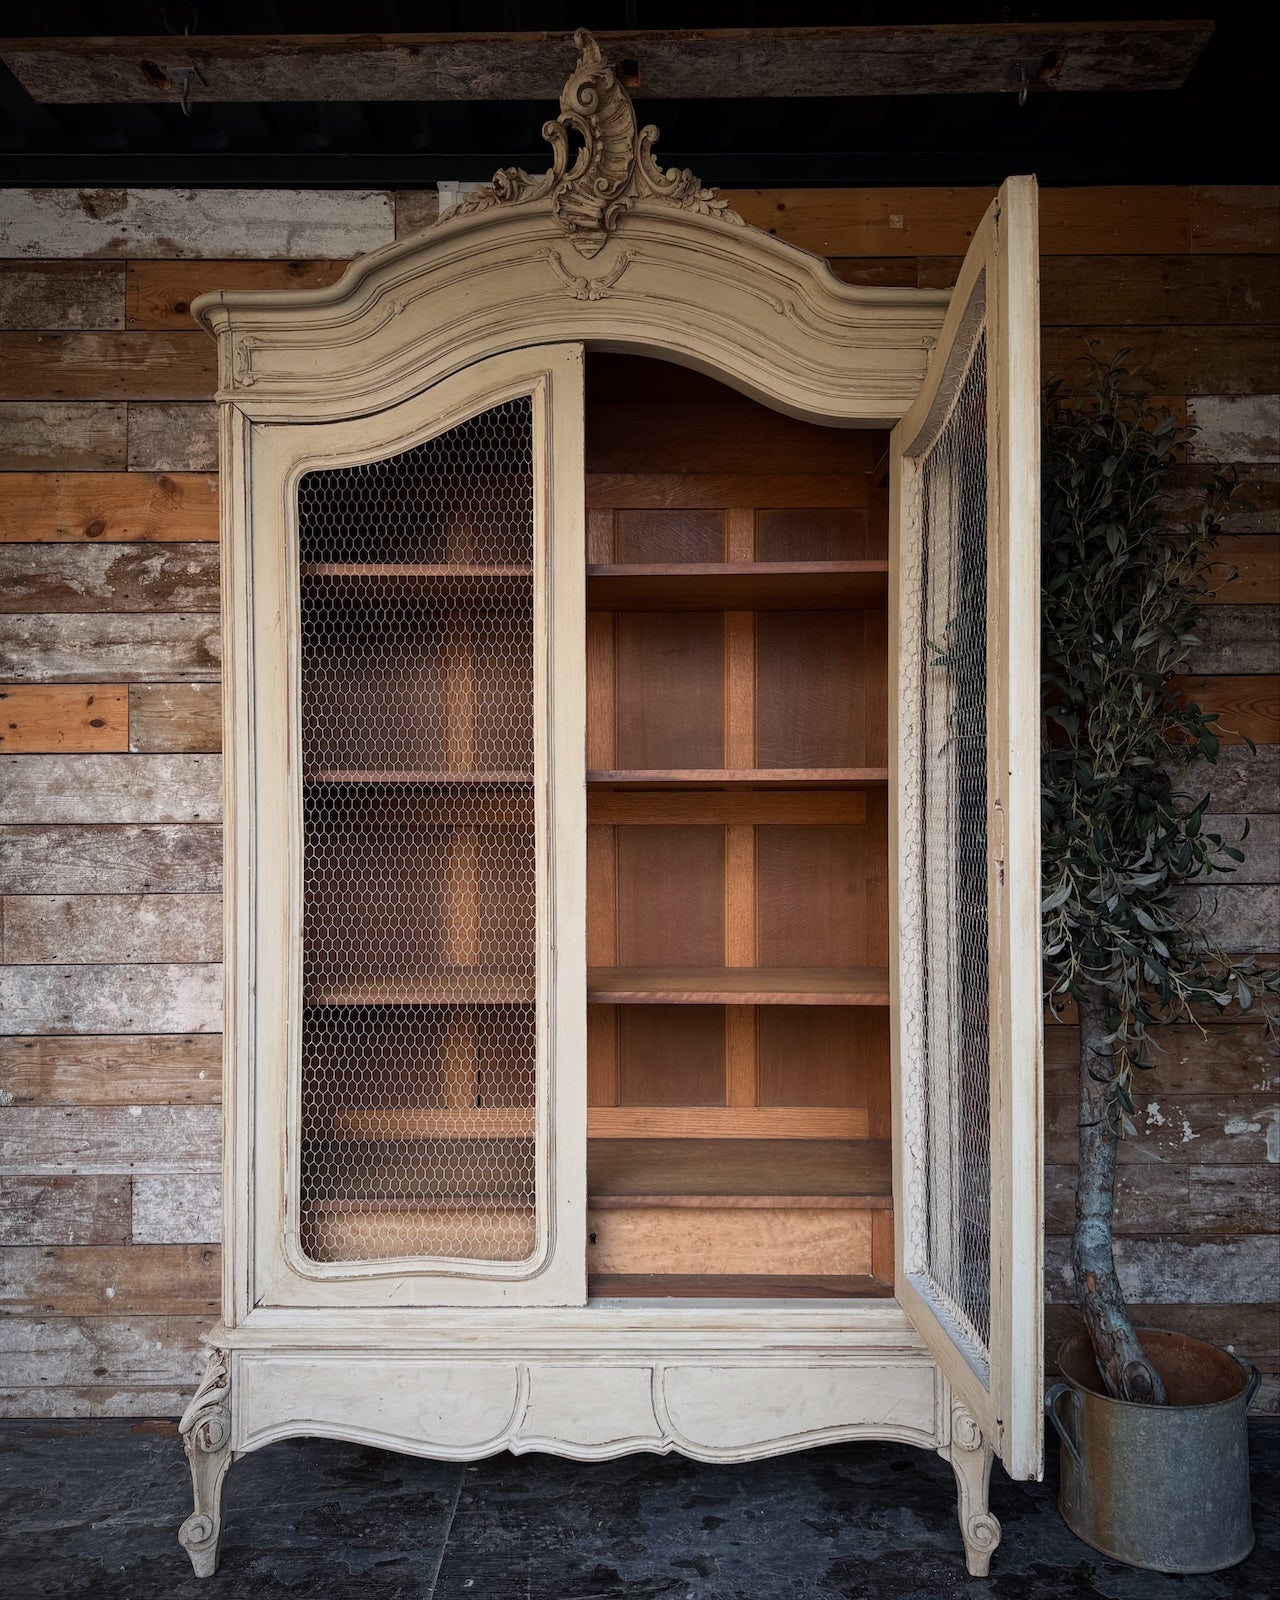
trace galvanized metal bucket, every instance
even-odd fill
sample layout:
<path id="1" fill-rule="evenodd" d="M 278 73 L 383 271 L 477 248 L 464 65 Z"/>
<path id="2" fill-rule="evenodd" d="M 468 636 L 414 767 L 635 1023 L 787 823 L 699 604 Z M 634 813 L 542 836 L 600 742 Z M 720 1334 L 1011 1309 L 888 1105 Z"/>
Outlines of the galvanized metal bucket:
<path id="1" fill-rule="evenodd" d="M 1087 1332 L 1065 1341 L 1057 1357 L 1064 1380 L 1053 1385 L 1045 1396 L 1045 1409 L 1062 1440 L 1059 1509 L 1072 1532 L 1103 1554 L 1136 1567 L 1170 1573 L 1194 1574 L 1220 1570 L 1244 1559 L 1254 1544 L 1250 1500 L 1246 1413 L 1261 1380 L 1253 1366 L 1210 1344 L 1172 1333 L 1139 1329 L 1141 1345 L 1164 1381 L 1170 1404 L 1158 1407 L 1119 1401 L 1106 1396 Z"/>

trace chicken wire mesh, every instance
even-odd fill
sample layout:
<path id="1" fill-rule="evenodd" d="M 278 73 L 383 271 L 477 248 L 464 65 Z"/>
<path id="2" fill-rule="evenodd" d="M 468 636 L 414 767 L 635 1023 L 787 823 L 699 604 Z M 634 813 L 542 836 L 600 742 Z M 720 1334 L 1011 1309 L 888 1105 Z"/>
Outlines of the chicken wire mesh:
<path id="1" fill-rule="evenodd" d="M 919 727 L 922 755 L 919 857 L 923 923 L 921 1022 L 925 1267 L 937 1293 L 968 1338 L 985 1356 L 990 1344 L 990 1105 L 987 793 L 987 387 L 985 334 L 977 333 L 944 421 L 921 463 L 921 642 Z"/>
<path id="2" fill-rule="evenodd" d="M 537 1075 L 532 404 L 520 396 L 380 462 L 308 472 L 299 485 L 303 875 L 300 1210 L 303 1249 L 313 1260 L 329 1262 L 415 1257 L 521 1261 L 536 1244 L 534 1127 Z"/>

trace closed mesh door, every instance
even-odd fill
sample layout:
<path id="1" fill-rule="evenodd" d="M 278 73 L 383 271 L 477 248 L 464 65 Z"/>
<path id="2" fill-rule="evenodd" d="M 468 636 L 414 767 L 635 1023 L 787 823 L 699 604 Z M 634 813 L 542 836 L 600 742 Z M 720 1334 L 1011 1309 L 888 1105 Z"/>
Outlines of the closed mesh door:
<path id="1" fill-rule="evenodd" d="M 958 340 L 928 428 L 914 450 L 917 527 L 913 570 L 904 576 L 904 654 L 904 757 L 916 777 L 903 801 L 904 898 L 917 914 L 903 922 L 902 983 L 904 1111 L 915 1171 L 905 1221 L 906 1268 L 986 1382 L 991 1338 L 991 1099 L 987 637 L 988 595 L 988 517 L 987 346 L 978 298 L 967 337 Z"/>
<path id="2" fill-rule="evenodd" d="M 523 395 L 385 461 L 306 473 L 299 486 L 304 881 L 300 1205 L 303 1250 L 313 1261 L 342 1262 L 408 1257 L 520 1261 L 533 1254 L 536 1234 L 534 1132 L 537 1081 L 534 664 L 535 544 L 531 399 Z"/>

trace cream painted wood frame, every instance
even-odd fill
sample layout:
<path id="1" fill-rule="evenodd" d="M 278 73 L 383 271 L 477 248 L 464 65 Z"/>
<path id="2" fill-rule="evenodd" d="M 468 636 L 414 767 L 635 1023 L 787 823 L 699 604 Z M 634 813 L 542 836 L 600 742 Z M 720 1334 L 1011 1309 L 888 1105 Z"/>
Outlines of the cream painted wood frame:
<path id="1" fill-rule="evenodd" d="M 904 1280 L 898 1301 L 584 1300 L 585 1038 L 581 349 L 629 351 L 693 367 L 785 413 L 842 427 L 887 427 L 912 412 L 897 441 L 914 441 L 944 361 L 934 354 L 951 297 L 944 293 L 845 285 L 820 260 L 744 223 L 689 173 L 660 169 L 609 67 L 586 35 L 582 59 L 562 98 L 561 124 L 591 135 L 571 169 L 562 137 L 546 177 L 508 170 L 426 231 L 356 261 L 330 289 L 207 294 L 193 310 L 218 341 L 222 412 L 227 843 L 228 849 L 224 1305 L 203 1381 L 182 1421 L 196 1504 L 179 1535 L 200 1575 L 216 1570 L 222 1478 L 234 1456 L 290 1434 L 319 1434 L 452 1459 L 537 1449 L 591 1461 L 643 1449 L 732 1462 L 844 1439 L 893 1438 L 939 1452 L 953 1467 L 969 1570 L 984 1573 L 1000 1534 L 986 1499 L 994 1443 L 1017 1475 L 1038 1471 L 1039 1315 L 1039 1078 L 1036 872 L 1036 315 L 1034 273 L 1012 263 L 1034 245 L 1034 185 L 1007 185 L 965 271 L 958 306 L 982 274 L 998 342 L 1017 353 L 997 390 L 993 444 L 1005 580 L 995 597 L 993 658 L 1006 666 L 1010 692 L 993 738 L 1007 761 L 992 792 L 1005 797 L 999 905 L 1004 955 L 994 1109 L 997 1328 L 988 1391 L 926 1301 Z M 296 735 L 291 716 L 289 486 L 304 467 L 389 453 L 515 391 L 542 395 L 550 497 L 546 723 L 552 781 L 545 868 L 554 887 L 554 1103 L 545 1095 L 547 1269 L 539 1275 L 420 1261 L 301 1270 L 288 1242 L 290 1092 L 284 1017 L 297 987 L 297 871 L 268 858 L 297 844 Z M 910 907 L 898 904 L 895 937 L 910 935 Z M 907 1149 L 898 1141 L 898 1215 Z M 899 761 L 894 788 L 912 776 Z"/>
<path id="2" fill-rule="evenodd" d="M 1038 1476 L 1042 1463 L 1042 1096 L 1039 905 L 1039 403 L 1038 252 L 1034 179 L 1006 181 L 975 236 L 957 284 L 928 382 L 891 439 L 890 641 L 900 683 L 891 700 L 891 977 L 899 1023 L 893 1030 L 896 1293 L 956 1391 L 1014 1477 Z M 938 760 L 911 719 L 920 695 L 923 463 L 946 418 L 978 334 L 986 335 L 987 536 L 986 547 L 987 886 L 990 1042 L 990 1341 L 985 1351 L 929 1275 L 924 1199 L 939 1156 L 922 1128 L 926 1067 L 920 999 L 925 973 L 919 955 L 925 935 L 921 880 L 919 804 L 923 763 Z M 960 996 L 943 992 L 940 1004 L 955 1008 Z"/>
<path id="3" fill-rule="evenodd" d="M 228 678 L 252 684 L 235 737 L 237 781 L 248 780 L 256 822 L 251 838 L 237 831 L 230 874 L 237 901 L 250 907 L 249 960 L 235 964 L 236 1013 L 244 1011 L 251 1076 L 246 1105 L 255 1131 L 247 1168 L 252 1244 L 248 1306 L 580 1304 L 585 1300 L 585 700 L 582 347 L 535 346 L 482 360 L 420 394 L 353 422 L 256 425 L 247 441 L 252 476 L 247 523 L 232 536 L 232 571 L 245 570 L 248 612 L 233 598 Z M 532 397 L 534 481 L 534 616 L 537 1096 L 535 1151 L 536 1251 L 519 1263 L 424 1257 L 319 1264 L 306 1258 L 299 1245 L 299 1186 L 303 888 L 300 645 L 297 488 L 304 472 L 350 466 L 399 454 L 518 394 Z M 243 1187 L 237 1171 L 229 1191 Z"/>

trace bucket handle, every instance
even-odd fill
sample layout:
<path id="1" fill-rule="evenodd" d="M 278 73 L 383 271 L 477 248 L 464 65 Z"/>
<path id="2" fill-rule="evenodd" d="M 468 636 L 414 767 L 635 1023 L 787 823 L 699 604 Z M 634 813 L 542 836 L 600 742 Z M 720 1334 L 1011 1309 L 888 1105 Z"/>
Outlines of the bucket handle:
<path id="1" fill-rule="evenodd" d="M 1059 1412 L 1059 1401 L 1065 1396 L 1074 1396 L 1074 1391 L 1068 1383 L 1060 1381 L 1054 1384 L 1045 1395 L 1044 1406 L 1046 1413 L 1077 1466 L 1081 1467 L 1081 1459 L 1078 1446 L 1065 1425 Z"/>
<path id="2" fill-rule="evenodd" d="M 1256 1397 L 1262 1381 L 1261 1373 L 1247 1360 L 1232 1352 L 1234 1358 L 1246 1374 L 1246 1385 L 1243 1397 L 1243 1409 L 1246 1413 Z"/>

